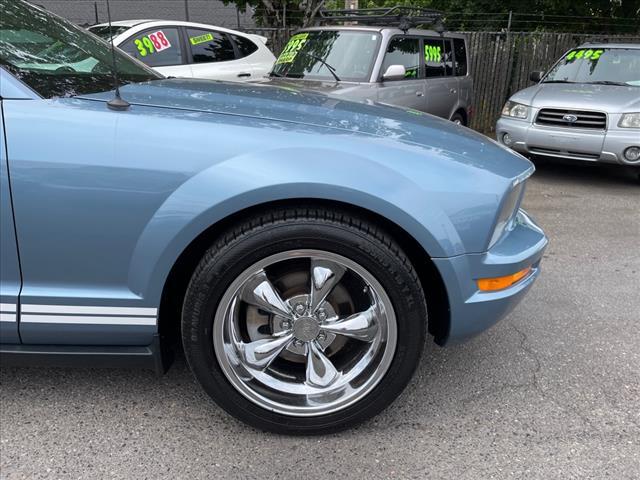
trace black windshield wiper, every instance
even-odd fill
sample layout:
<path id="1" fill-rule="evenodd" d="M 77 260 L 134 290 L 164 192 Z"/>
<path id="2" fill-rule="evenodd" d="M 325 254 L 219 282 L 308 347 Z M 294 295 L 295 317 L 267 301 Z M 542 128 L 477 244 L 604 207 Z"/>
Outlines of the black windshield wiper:
<path id="1" fill-rule="evenodd" d="M 586 82 L 584 83 L 591 84 L 607 85 L 626 86 L 630 86 L 629 84 L 622 82 L 613 81 L 605 80 L 599 80 L 601 81 L 596 81 Z"/>
<path id="2" fill-rule="evenodd" d="M 337 82 L 341 81 L 336 72 L 336 69 L 325 61 L 325 60 L 315 55 L 305 52 L 298 52 L 298 54 L 302 54 L 315 60 L 321 63 L 325 66 L 326 66 Z"/>
<path id="3" fill-rule="evenodd" d="M 323 64 L 330 72 L 336 81 L 339 82 L 341 81 L 339 77 L 336 72 L 336 69 L 321 58 L 315 55 L 305 52 L 297 52 L 297 54 L 301 54 L 308 57 L 313 59 Z M 272 70 L 269 75 L 280 78 L 289 77 L 288 73 L 290 68 L 293 64 L 293 60 L 285 69 L 283 73 L 279 73 Z"/>
<path id="4" fill-rule="evenodd" d="M 567 80 L 563 80 L 560 79 L 556 80 L 546 80 L 541 83 L 578 83 L 576 82 L 571 81 Z"/>

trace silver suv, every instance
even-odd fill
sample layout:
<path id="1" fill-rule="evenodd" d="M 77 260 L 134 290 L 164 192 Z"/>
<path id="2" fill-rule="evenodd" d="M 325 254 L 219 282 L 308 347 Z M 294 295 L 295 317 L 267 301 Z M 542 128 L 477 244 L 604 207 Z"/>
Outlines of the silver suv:
<path id="1" fill-rule="evenodd" d="M 498 140 L 505 145 L 522 153 L 536 156 L 597 162 L 616 163 L 640 167 L 640 44 L 585 44 L 568 52 L 547 72 L 532 72 L 531 79 L 539 84 L 520 91 L 511 97 L 504 107 L 496 128 Z"/>
<path id="2" fill-rule="evenodd" d="M 320 91 L 339 98 L 358 101 L 371 101 L 395 105 L 433 114 L 467 126 L 472 112 L 471 100 L 473 83 L 469 68 L 465 35 L 418 29 L 403 30 L 399 28 L 372 26 L 329 26 L 304 29 L 292 36 L 279 57 L 269 77 L 269 83 L 289 87 Z"/>

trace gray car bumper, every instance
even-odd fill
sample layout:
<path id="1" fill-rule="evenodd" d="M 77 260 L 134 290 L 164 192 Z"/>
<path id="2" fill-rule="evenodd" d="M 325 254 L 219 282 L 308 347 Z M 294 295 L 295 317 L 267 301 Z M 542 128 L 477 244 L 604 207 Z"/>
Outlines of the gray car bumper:
<path id="1" fill-rule="evenodd" d="M 623 153 L 629 146 L 640 146 L 640 137 L 637 130 L 632 129 L 626 130 L 593 131 L 576 129 L 545 127 L 533 124 L 528 121 L 501 117 L 497 122 L 496 135 L 499 142 L 523 154 L 574 160 L 632 165 L 640 167 L 640 161 L 632 163 L 625 160 Z M 511 141 L 509 145 L 505 141 L 505 134 L 509 135 Z"/>

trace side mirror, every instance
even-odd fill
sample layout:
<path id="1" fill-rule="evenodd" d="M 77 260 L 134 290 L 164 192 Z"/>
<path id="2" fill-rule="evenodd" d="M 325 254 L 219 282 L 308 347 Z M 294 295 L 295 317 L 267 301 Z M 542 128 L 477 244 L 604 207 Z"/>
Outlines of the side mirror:
<path id="1" fill-rule="evenodd" d="M 532 82 L 536 82 L 536 83 L 540 82 L 545 73 L 544 71 L 531 71 L 529 77 Z"/>
<path id="2" fill-rule="evenodd" d="M 402 65 L 390 65 L 385 72 L 381 78 L 385 81 L 389 81 L 400 80 L 404 79 L 406 74 L 406 68 Z"/>

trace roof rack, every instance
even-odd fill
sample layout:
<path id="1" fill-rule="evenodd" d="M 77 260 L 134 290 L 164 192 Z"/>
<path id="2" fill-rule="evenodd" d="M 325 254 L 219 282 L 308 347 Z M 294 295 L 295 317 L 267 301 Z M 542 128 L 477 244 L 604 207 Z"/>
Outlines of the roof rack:
<path id="1" fill-rule="evenodd" d="M 408 30 L 419 25 L 433 25 L 435 30 L 440 33 L 445 30 L 442 18 L 444 14 L 437 10 L 418 7 L 401 6 L 389 7 L 385 7 L 354 9 L 328 10 L 321 10 L 316 18 L 316 23 L 321 24 L 329 22 L 356 22 L 359 24 L 374 26 L 395 26 L 406 32 Z"/>

